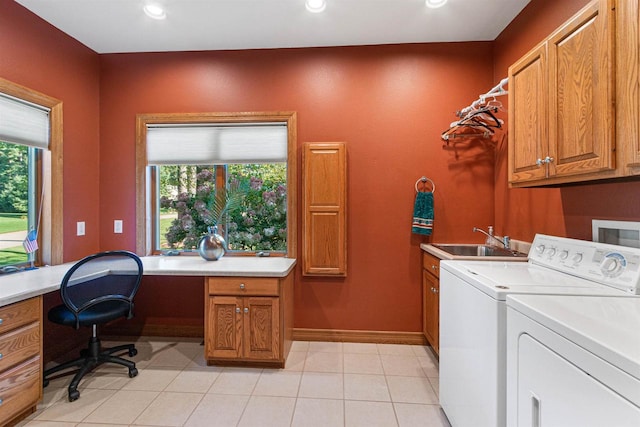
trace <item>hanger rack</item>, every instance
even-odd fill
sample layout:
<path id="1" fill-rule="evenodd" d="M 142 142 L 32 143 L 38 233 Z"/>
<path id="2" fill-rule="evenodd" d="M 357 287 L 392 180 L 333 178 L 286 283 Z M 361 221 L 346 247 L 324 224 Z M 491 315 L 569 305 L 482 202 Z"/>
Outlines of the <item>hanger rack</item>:
<path id="1" fill-rule="evenodd" d="M 508 94 L 508 91 L 503 87 L 508 84 L 508 77 L 502 79 L 499 84 L 494 87 L 486 93 L 479 96 L 479 98 L 470 105 L 466 107 L 459 111 L 458 116 L 461 117 L 465 115 L 471 111 L 476 109 L 477 107 L 486 103 L 486 99 L 490 97 L 494 97 L 506 95 Z"/>
<path id="2" fill-rule="evenodd" d="M 429 190 L 427 186 L 428 182 L 431 186 L 431 193 L 435 193 L 435 189 L 436 187 L 434 182 L 430 179 L 425 176 L 423 176 L 417 180 L 415 184 L 415 190 L 417 193 L 423 191 L 421 192 L 425 192 Z M 419 184 L 422 184 L 422 189 L 419 189 Z"/>

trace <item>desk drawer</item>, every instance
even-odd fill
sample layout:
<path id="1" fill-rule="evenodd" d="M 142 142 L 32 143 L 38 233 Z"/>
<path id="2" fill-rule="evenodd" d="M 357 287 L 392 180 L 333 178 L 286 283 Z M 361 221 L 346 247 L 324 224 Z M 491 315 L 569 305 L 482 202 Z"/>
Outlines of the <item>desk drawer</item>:
<path id="1" fill-rule="evenodd" d="M 439 269 L 440 259 L 427 252 L 423 252 L 423 268 L 436 277 L 439 277 Z"/>
<path id="2" fill-rule="evenodd" d="M 210 295 L 239 295 L 262 296 L 278 296 L 279 292 L 279 278 L 236 277 L 212 277 L 208 279 L 208 291 Z"/>
<path id="3" fill-rule="evenodd" d="M 5 423 L 32 406 L 35 406 L 40 398 L 40 392 L 41 368 L 40 357 L 35 357 L 10 370 L 0 374 L 0 399 L 2 403 L 0 405 L 0 425 L 5 425 Z"/>
<path id="4" fill-rule="evenodd" d="M 40 303 L 40 299 L 36 297 L 6 306 L 0 308 L 0 334 L 16 328 L 39 320 L 41 312 Z"/>
<path id="5" fill-rule="evenodd" d="M 36 322 L 5 334 L 0 335 L 0 372 L 31 357 L 39 355 L 40 346 L 40 323 Z"/>

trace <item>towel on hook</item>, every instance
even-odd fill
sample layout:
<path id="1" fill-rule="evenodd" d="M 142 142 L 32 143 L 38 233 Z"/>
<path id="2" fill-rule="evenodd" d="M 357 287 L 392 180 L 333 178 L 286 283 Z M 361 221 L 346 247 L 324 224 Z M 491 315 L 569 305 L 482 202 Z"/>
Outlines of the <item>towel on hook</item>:
<path id="1" fill-rule="evenodd" d="M 412 229 L 412 233 L 427 235 L 431 235 L 433 227 L 433 192 L 417 192 L 415 201 L 413 218 Z"/>

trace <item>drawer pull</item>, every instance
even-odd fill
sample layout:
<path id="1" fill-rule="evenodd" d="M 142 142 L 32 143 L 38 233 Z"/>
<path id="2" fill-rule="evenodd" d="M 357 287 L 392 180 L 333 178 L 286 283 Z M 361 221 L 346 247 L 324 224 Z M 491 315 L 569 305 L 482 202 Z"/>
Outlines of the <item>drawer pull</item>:
<path id="1" fill-rule="evenodd" d="M 247 314 L 249 313 L 249 309 L 245 307 L 244 309 L 244 313 Z"/>
<path id="2" fill-rule="evenodd" d="M 244 289 L 243 290 L 245 289 L 245 285 L 246 284 L 242 283 L 239 285 L 240 289 Z"/>
<path id="3" fill-rule="evenodd" d="M 236 307 L 236 313 L 240 313 L 241 311 L 242 310 L 238 307 Z"/>
<path id="4" fill-rule="evenodd" d="M 0 405 L 4 404 L 3 403 L 3 399 L 1 397 L 0 399 Z"/>
<path id="5" fill-rule="evenodd" d="M 0 359 L 4 358 L 3 357 L 3 355 L 1 352 L 0 354 Z"/>
<path id="6" fill-rule="evenodd" d="M 4 324 L 3 323 L 3 319 L 1 317 L 0 319 L 0 325 Z"/>

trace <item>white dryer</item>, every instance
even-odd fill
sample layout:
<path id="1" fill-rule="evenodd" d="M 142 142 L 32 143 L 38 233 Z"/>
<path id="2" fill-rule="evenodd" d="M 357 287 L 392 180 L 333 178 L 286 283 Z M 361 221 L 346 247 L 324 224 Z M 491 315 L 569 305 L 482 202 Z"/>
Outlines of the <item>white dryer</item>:
<path id="1" fill-rule="evenodd" d="M 512 427 L 506 422 L 507 356 L 507 295 L 584 295 L 618 297 L 635 297 L 640 291 L 640 249 L 543 235 L 538 234 L 534 239 L 527 263 L 487 261 L 441 261 L 440 290 L 440 404 L 453 427 Z"/>

